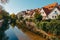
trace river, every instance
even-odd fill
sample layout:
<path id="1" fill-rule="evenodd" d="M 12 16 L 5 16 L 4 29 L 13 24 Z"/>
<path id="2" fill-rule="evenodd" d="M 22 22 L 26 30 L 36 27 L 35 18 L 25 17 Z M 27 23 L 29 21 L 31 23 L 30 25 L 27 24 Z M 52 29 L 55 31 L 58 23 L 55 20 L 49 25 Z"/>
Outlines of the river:
<path id="1" fill-rule="evenodd" d="M 5 31 L 5 34 L 8 38 L 8 40 L 46 40 L 44 39 L 38 35 L 35 34 L 27 30 L 26 32 L 22 31 L 22 29 L 18 29 L 16 26 L 13 28 L 10 26 L 8 30 Z"/>

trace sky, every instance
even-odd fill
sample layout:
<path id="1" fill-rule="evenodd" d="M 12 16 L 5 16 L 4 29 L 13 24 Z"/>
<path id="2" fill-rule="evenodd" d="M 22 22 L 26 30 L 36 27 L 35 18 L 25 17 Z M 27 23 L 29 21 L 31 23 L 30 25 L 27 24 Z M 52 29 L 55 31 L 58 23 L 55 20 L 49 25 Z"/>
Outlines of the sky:
<path id="1" fill-rule="evenodd" d="M 52 3 L 57 2 L 59 4 L 60 4 L 60 0 L 8 0 L 10 1 L 6 4 L 1 4 L 0 2 L 0 5 L 2 5 L 6 11 L 10 13 L 10 14 L 13 13 L 17 14 L 18 12 L 23 11 L 29 9 L 41 8 L 42 7 Z"/>

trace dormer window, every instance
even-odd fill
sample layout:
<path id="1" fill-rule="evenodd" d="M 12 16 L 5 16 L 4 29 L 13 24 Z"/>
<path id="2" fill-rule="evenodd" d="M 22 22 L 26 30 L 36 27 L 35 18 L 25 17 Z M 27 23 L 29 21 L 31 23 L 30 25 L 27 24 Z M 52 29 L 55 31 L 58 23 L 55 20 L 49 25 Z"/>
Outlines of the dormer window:
<path id="1" fill-rule="evenodd" d="M 55 13 L 57 12 L 56 10 Z"/>

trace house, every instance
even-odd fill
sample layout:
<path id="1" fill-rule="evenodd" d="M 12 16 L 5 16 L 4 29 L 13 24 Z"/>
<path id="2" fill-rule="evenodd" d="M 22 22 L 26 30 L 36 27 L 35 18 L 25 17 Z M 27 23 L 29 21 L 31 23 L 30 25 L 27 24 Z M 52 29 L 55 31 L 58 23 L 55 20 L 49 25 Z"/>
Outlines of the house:
<path id="1" fill-rule="evenodd" d="M 26 12 L 27 11 L 22 11 L 18 13 L 17 14 L 18 19 L 22 16 L 27 14 L 25 14 Z"/>
<path id="2" fill-rule="evenodd" d="M 55 9 L 54 7 L 50 13 L 49 12 L 48 18 L 51 19 L 58 19 L 58 15 L 60 15 L 60 11 L 56 6 Z"/>
<path id="3" fill-rule="evenodd" d="M 25 14 L 24 16 L 23 14 L 24 19 L 27 19 L 35 17 L 33 15 L 35 14 L 34 10 L 27 10 Z"/>
<path id="4" fill-rule="evenodd" d="M 43 20 L 47 18 L 47 13 L 46 15 L 45 11 L 43 7 L 40 12 L 43 18 L 41 19 Z"/>
<path id="5" fill-rule="evenodd" d="M 57 4 L 59 3 L 54 3 L 50 4 L 41 8 L 34 9 L 23 11 L 18 13 L 18 19 L 21 15 L 25 18 L 23 19 L 30 18 L 34 18 L 34 15 L 36 12 L 42 15 L 43 19 L 42 17 L 42 20 L 51 19 L 57 19 L 58 17 L 56 16 L 60 15 L 60 5 Z"/>
<path id="6" fill-rule="evenodd" d="M 40 13 L 40 8 L 38 8 L 36 9 L 27 10 L 26 12 L 24 16 L 23 14 L 24 19 L 29 18 L 27 19 L 31 18 L 34 18 L 35 11 L 36 12 Z"/>
<path id="7" fill-rule="evenodd" d="M 41 11 L 40 11 L 42 16 L 43 16 L 42 20 L 49 19 L 56 19 L 53 17 L 55 16 L 57 18 L 56 16 L 58 15 L 53 13 L 57 12 L 59 16 L 59 8 L 58 3 L 52 3 L 54 4 L 50 4 L 47 6 L 42 7 Z M 53 16 L 53 15 L 54 15 L 54 16 Z"/>

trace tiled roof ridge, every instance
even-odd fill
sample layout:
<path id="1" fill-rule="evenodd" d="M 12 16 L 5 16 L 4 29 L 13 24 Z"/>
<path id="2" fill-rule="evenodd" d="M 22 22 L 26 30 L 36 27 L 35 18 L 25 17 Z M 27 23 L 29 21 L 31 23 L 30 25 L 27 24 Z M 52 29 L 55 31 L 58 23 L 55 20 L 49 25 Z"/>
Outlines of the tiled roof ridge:
<path id="1" fill-rule="evenodd" d="M 56 7 L 58 7 L 58 3 L 54 2 L 56 3 L 49 4 L 46 6 L 42 7 L 46 14 L 46 15 L 50 15 L 48 14 Z"/>
<path id="2" fill-rule="evenodd" d="M 54 3 L 46 5 L 46 6 L 43 7 L 46 8 L 50 6 L 57 6 L 58 4 L 59 3 L 55 2 Z"/>

